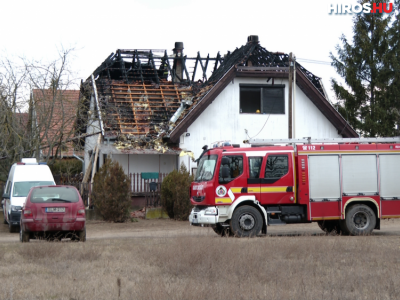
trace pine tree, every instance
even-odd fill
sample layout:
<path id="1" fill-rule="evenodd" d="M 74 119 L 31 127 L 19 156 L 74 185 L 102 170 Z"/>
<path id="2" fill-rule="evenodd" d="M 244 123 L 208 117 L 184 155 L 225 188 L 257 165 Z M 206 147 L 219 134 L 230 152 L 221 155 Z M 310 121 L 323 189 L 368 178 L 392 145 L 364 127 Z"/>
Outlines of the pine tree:
<path id="1" fill-rule="evenodd" d="M 393 79 L 391 83 L 389 88 L 390 92 L 394 97 L 394 101 L 395 105 L 393 111 L 397 116 L 396 124 L 397 126 L 395 133 L 396 137 L 400 135 L 400 0 L 396 0 L 395 5 L 396 9 L 393 23 L 389 31 L 389 41 L 390 49 L 388 58 L 393 74 Z"/>
<path id="2" fill-rule="evenodd" d="M 342 46 L 336 46 L 337 56 L 330 53 L 332 64 L 340 76 L 344 78 L 345 82 L 350 89 L 340 84 L 332 78 L 332 86 L 337 98 L 339 111 L 362 136 L 372 137 L 381 136 L 391 136 L 395 134 L 394 127 L 397 118 L 395 97 L 390 86 L 393 81 L 393 71 L 390 60 L 389 30 L 393 14 L 368 14 L 362 13 L 354 17 L 353 34 L 353 40 L 350 44 L 345 36 L 341 37 Z M 361 0 L 358 2 L 362 4 L 371 1 Z M 372 1 L 379 3 L 383 1 Z M 386 6 L 386 1 L 382 4 Z"/>

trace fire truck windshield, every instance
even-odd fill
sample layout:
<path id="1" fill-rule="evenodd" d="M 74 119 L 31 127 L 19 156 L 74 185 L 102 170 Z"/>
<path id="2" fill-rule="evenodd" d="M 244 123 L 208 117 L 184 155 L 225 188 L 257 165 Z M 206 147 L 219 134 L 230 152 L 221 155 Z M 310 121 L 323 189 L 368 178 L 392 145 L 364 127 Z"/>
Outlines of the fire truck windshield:
<path id="1" fill-rule="evenodd" d="M 208 181 L 212 179 L 214 174 L 217 160 L 218 156 L 216 155 L 207 155 L 209 156 L 204 155 L 200 160 L 198 165 L 198 169 L 196 173 L 196 176 L 195 181 Z"/>

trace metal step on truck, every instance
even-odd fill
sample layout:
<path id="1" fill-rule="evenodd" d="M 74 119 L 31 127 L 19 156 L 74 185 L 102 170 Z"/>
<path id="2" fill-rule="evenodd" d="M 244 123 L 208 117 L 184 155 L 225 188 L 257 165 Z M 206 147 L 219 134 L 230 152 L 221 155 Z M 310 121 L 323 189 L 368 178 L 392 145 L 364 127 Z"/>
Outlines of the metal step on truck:
<path id="1" fill-rule="evenodd" d="M 224 144 L 209 149 L 205 145 L 198 161 L 198 168 L 195 179 L 191 185 L 190 200 L 194 207 L 189 217 L 192 226 L 211 226 L 218 235 L 234 235 L 240 237 L 251 237 L 267 233 L 267 227 L 273 225 L 318 222 L 319 227 L 326 232 L 334 231 L 347 235 L 362 235 L 369 234 L 375 229 L 380 229 L 380 219 L 400 218 L 400 137 L 390 138 L 290 139 L 275 140 L 257 139 L 246 141 L 252 147 L 242 147 Z"/>

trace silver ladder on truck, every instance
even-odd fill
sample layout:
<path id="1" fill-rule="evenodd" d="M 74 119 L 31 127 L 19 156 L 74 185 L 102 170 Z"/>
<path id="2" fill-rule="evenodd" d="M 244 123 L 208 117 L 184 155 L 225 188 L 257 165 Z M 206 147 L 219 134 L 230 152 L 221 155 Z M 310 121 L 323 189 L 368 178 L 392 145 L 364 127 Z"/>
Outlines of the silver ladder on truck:
<path id="1" fill-rule="evenodd" d="M 337 143 L 339 144 L 342 143 L 400 143 L 400 136 L 395 137 L 390 137 L 368 138 L 318 138 L 314 139 L 310 137 L 299 139 L 255 139 L 245 140 L 244 143 L 245 143 L 257 146 L 276 144 L 300 144 L 323 143 L 333 144 Z"/>

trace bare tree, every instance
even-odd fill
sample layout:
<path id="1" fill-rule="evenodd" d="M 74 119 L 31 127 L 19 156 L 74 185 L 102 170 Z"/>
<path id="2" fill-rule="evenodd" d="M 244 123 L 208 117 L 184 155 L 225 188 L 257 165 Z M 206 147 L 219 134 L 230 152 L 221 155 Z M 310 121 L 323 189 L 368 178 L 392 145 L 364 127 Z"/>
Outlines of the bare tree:
<path id="1" fill-rule="evenodd" d="M 38 159 L 42 155 L 48 162 L 50 158 L 55 159 L 63 148 L 67 147 L 63 142 L 74 135 L 74 126 L 78 105 L 79 93 L 75 78 L 70 68 L 70 57 L 73 49 L 63 50 L 59 52 L 59 58 L 47 64 L 35 62 L 29 62 L 25 61 L 26 71 L 29 82 L 31 92 L 30 103 L 32 124 L 35 155 Z M 42 146 L 49 146 L 46 149 L 40 150 Z"/>
<path id="2" fill-rule="evenodd" d="M 39 61 L 22 58 L 15 60 L 6 59 L 0 60 L 0 133 L 3 138 L 0 141 L 0 173 L 7 173 L 11 164 L 23 157 L 35 157 L 51 164 L 60 154 L 62 150 L 72 149 L 73 144 L 67 141 L 75 135 L 74 127 L 79 106 L 79 96 L 78 83 L 71 68 L 71 59 L 73 55 L 74 49 L 60 49 L 56 59 L 49 62 Z M 27 118 L 21 116 L 26 113 Z"/>
<path id="3" fill-rule="evenodd" d="M 8 172 L 9 166 L 12 162 L 18 159 L 24 151 L 28 143 L 29 144 L 28 138 L 29 134 L 25 127 L 24 123 L 25 119 L 20 113 L 23 108 L 25 102 L 25 98 L 23 92 L 24 86 L 26 89 L 26 77 L 25 68 L 21 65 L 16 64 L 11 59 L 3 59 L 0 63 L 0 136 L 2 137 L 0 140 L 0 157 L 5 158 L 0 165 L 0 180 L 5 176 L 3 174 Z"/>

